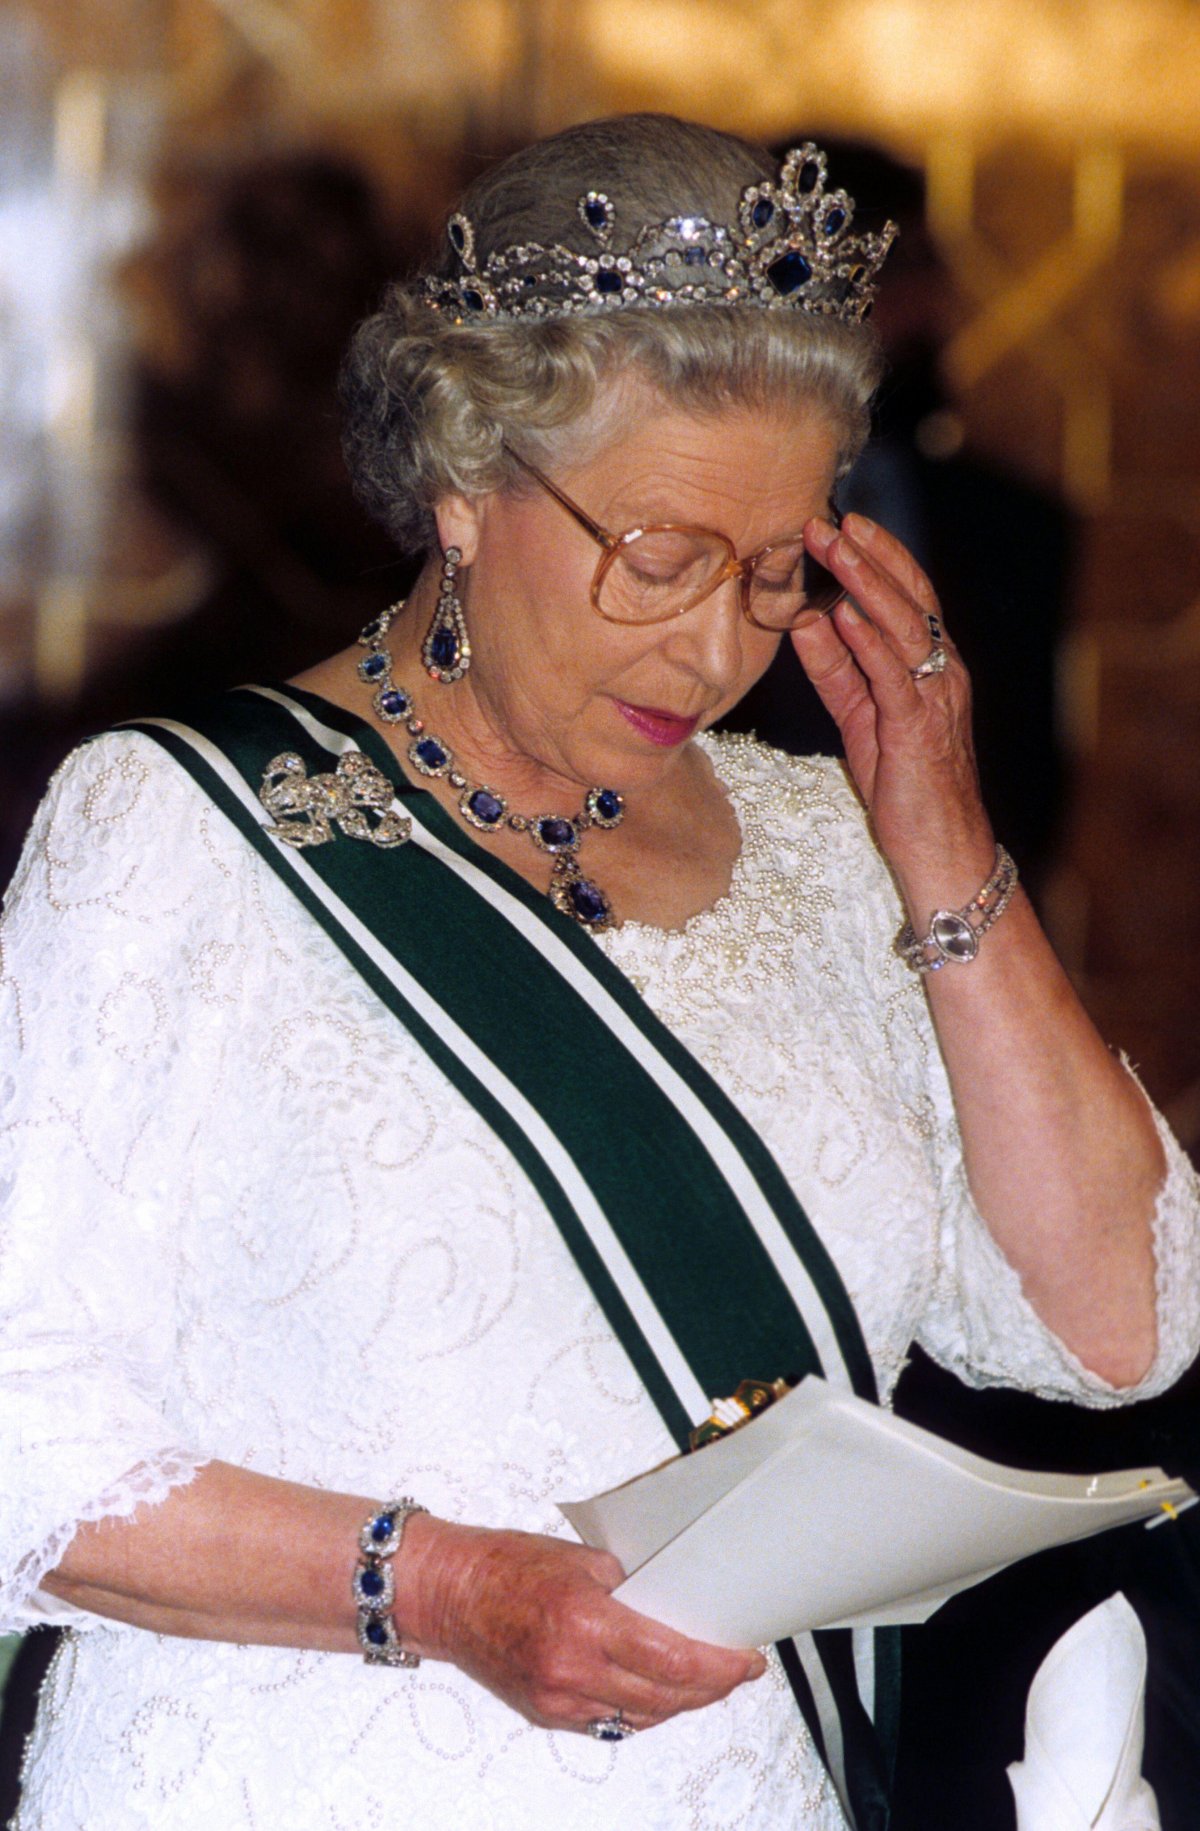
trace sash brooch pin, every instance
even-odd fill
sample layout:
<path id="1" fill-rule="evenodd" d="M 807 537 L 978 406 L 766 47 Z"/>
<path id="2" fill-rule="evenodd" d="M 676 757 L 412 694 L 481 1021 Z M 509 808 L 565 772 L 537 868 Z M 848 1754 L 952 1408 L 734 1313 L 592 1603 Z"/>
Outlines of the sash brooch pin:
<path id="1" fill-rule="evenodd" d="M 385 775 L 357 750 L 341 755 L 335 771 L 308 776 L 304 760 L 294 752 L 280 753 L 265 767 L 259 793 L 260 801 L 276 823 L 266 829 L 272 836 L 293 847 L 304 848 L 323 844 L 335 838 L 335 826 L 348 836 L 387 849 L 404 843 L 411 835 L 411 820 L 390 810 L 395 791 Z"/>

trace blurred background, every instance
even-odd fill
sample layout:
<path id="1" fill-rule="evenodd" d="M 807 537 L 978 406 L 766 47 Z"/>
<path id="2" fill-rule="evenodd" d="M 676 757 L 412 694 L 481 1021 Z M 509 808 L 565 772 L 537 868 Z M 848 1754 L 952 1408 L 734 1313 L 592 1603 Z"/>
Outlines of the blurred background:
<path id="1" fill-rule="evenodd" d="M 903 222 L 878 318 L 891 360 L 875 447 L 851 483 L 850 497 L 887 519 L 926 558 L 977 679 L 984 776 L 997 827 L 1028 875 L 1058 946 L 1104 1033 L 1129 1052 L 1190 1149 L 1200 1156 L 1200 103 L 1200 4 L 1192 0 L 182 0 L 3 0 L 0 4 L 0 884 L 49 773 L 79 737 L 198 688 L 287 675 L 339 646 L 405 586 L 404 570 L 349 497 L 338 453 L 334 376 L 347 335 L 391 274 L 427 251 L 458 188 L 485 163 L 567 122 L 621 109 L 670 109 L 780 145 L 810 135 L 836 147 L 832 170 L 870 217 Z M 799 744 L 826 740 L 802 681 L 770 680 L 748 713 L 766 734 Z"/>
<path id="2" fill-rule="evenodd" d="M 460 182 L 528 138 L 596 113 L 647 107 L 681 112 L 776 143 L 808 134 L 840 144 L 833 168 L 869 213 L 898 213 L 906 229 L 879 319 L 894 360 L 882 408 L 883 452 L 855 486 L 927 555 L 979 682 L 985 771 L 999 829 L 1034 882 L 1057 942 L 1108 1037 L 1129 1051 L 1193 1151 L 1200 1141 L 1200 336 L 1200 5 L 1186 0 L 731 0 L 3 0 L 0 40 L 0 883 L 48 773 L 78 736 L 196 686 L 286 674 L 337 646 L 404 585 L 403 571 L 349 497 L 338 457 L 333 377 L 348 332 L 394 270 L 426 251 Z"/>

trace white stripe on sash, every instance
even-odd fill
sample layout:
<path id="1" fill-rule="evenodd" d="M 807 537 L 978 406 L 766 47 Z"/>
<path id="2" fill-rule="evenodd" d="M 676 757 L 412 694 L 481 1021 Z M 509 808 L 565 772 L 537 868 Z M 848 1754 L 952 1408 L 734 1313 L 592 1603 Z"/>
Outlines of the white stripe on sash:
<path id="1" fill-rule="evenodd" d="M 853 1390 L 833 1325 L 808 1271 L 735 1146 L 702 1102 L 568 947 L 511 894 L 435 836 L 408 802 L 391 802 L 412 820 L 412 840 L 450 867 L 542 953 L 603 1020 L 691 1124 L 738 1197 L 808 1327 L 829 1384 Z M 686 1411 L 697 1417 L 707 1410 L 707 1399 L 694 1409 L 698 1384 L 687 1367 L 687 1391 L 678 1380 L 675 1369 L 686 1365 L 671 1339 L 672 1359 L 660 1352 L 660 1339 L 668 1336 L 660 1315 L 588 1191 L 588 1211 L 572 1198 L 619 1289 L 658 1357 Z M 832 1778 L 849 1825 L 854 1826 L 846 1777 L 845 1745 L 835 1698 L 812 1636 L 805 1633 L 793 1641 L 810 1684 Z M 358 749 L 354 739 L 316 717 L 298 702 L 270 687 L 248 688 L 286 709 L 322 748 L 338 756 Z M 867 1676 L 859 1664 L 859 1641 L 869 1642 L 873 1676 L 862 1700 L 874 1720 L 874 1632 L 862 1629 L 855 1634 L 857 1684 L 862 1691 Z M 318 895 L 358 929 L 357 921 L 311 871 L 308 876 Z M 372 956 L 400 985 L 398 963 L 363 930 L 373 944 Z M 451 1021 L 436 1004 L 431 1022 L 441 1035 L 451 1036 Z M 505 1104 L 525 1103 L 513 1088 Z M 653 1311 L 654 1331 L 643 1322 L 644 1311 Z M 561 1150 L 549 1161 L 566 1187 L 557 1165 Z M 603 1227 L 603 1239 L 591 1223 L 594 1213 Z M 249 806 L 257 806 L 255 796 L 241 794 Z M 413 1000 L 422 1012 L 432 1002 Z M 549 1134 L 540 1123 L 536 1141 Z M 496 1067 L 483 1058 L 494 1078 Z"/>
<path id="2" fill-rule="evenodd" d="M 540 1114 L 392 954 L 318 876 L 300 851 L 276 840 L 277 849 L 309 891 L 327 907 L 352 938 L 394 984 L 407 1001 L 521 1125 L 562 1186 L 689 1417 L 697 1421 L 707 1415 L 710 1404 L 583 1176 Z M 189 744 L 239 800 L 263 823 L 263 805 L 222 751 L 200 733 L 175 720 L 156 718 L 138 720 L 173 732 Z"/>
<path id="3" fill-rule="evenodd" d="M 577 991 L 656 1082 L 704 1144 L 748 1216 L 804 1320 L 817 1351 L 825 1377 L 835 1389 L 852 1390 L 852 1382 L 828 1313 L 810 1274 L 736 1147 L 705 1105 L 592 974 L 541 920 L 501 886 L 434 836 L 411 805 L 404 803 L 400 811 L 413 818 L 413 838 L 469 883 L 531 943 Z M 358 748 L 353 739 L 322 722 L 286 695 L 270 688 L 249 689 L 285 707 L 321 746 L 339 755 Z"/>
<path id="4" fill-rule="evenodd" d="M 804 1319 L 831 1386 L 853 1389 L 831 1321 L 810 1275 L 736 1148 L 706 1107 L 609 994 L 553 933 L 512 895 L 436 838 L 412 807 L 395 799 L 392 806 L 413 820 L 412 842 L 421 844 L 480 893 L 569 981 L 651 1076 L 697 1134 L 741 1202 Z M 280 855 L 433 1029 L 520 1123 L 559 1181 L 688 1415 L 697 1420 L 707 1414 L 710 1404 L 588 1186 L 537 1111 L 311 868 L 300 851 L 276 841 Z M 844 1742 L 837 1704 L 812 1636 L 804 1633 L 793 1640 L 812 1690 L 831 1776 L 852 1831 L 854 1826 L 846 1780 Z M 224 754 L 199 732 L 170 719 L 139 720 L 174 732 L 192 746 L 258 821 L 262 822 L 262 804 Z M 350 737 L 320 720 L 282 692 L 254 685 L 247 689 L 285 708 L 321 747 L 338 756 L 359 748 Z M 873 1718 L 874 1683 L 864 1701 Z M 860 1691 L 866 1675 L 859 1667 L 855 1646 Z"/>
<path id="5" fill-rule="evenodd" d="M 829 1681 L 811 1634 L 795 1636 L 793 1643 L 810 1685 L 821 1727 L 827 1763 L 843 1811 L 851 1830 L 855 1831 L 855 1820 L 851 1806 L 845 1771 L 845 1755 L 840 1716 Z"/>

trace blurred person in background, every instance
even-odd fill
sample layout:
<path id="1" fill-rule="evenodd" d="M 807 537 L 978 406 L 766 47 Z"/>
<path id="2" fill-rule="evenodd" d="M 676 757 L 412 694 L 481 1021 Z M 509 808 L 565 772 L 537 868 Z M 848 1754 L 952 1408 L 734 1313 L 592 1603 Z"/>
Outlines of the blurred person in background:
<path id="1" fill-rule="evenodd" d="M 176 178 L 161 205 L 169 233 L 124 264 L 123 287 L 137 330 L 138 359 L 129 415 L 137 453 L 135 498 L 121 503 L 119 539 L 133 553 L 149 534 L 159 566 L 197 555 L 197 590 L 178 612 L 90 645 L 86 692 L 76 699 L 42 701 L 14 694 L 0 714 L 0 882 L 10 878 L 25 831 L 50 775 L 71 748 L 98 728 L 168 699 L 185 678 L 196 692 L 219 690 L 233 681 L 296 672 L 360 626 L 381 591 L 402 591 L 409 570 L 381 530 L 371 528 L 353 502 L 340 452 L 335 377 L 350 329 L 378 297 L 388 277 L 409 262 L 410 230 L 385 223 L 371 184 L 348 160 L 307 152 L 257 159 L 230 172 Z"/>

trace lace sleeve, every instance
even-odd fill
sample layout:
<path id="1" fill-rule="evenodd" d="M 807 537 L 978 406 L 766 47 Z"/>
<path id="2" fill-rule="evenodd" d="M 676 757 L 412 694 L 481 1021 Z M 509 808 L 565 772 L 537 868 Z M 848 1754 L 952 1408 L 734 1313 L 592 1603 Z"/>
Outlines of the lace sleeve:
<path id="1" fill-rule="evenodd" d="M 90 1620 L 37 1591 L 82 1522 L 127 1515 L 190 1479 L 203 1459 L 173 1429 L 162 1399 L 177 1332 L 179 1246 L 175 1230 L 189 1134 L 219 1065 L 216 1040 L 205 1032 L 203 1003 L 190 994 L 197 964 L 188 947 L 188 913 L 202 891 L 192 856 L 204 853 L 194 793 L 154 744 L 132 735 L 111 735 L 68 758 L 37 815 L 10 891 L 0 935 L 0 1452 L 6 1490 L 0 1514 L 0 1630 L 52 1619 Z"/>
<path id="2" fill-rule="evenodd" d="M 1165 1391 L 1181 1377 L 1200 1349 L 1200 1180 L 1161 1116 L 1154 1113 L 1168 1168 L 1157 1199 L 1154 1230 L 1157 1277 L 1158 1350 L 1153 1364 L 1136 1387 L 1116 1388 L 1089 1370 L 1042 1321 L 1023 1293 L 1019 1275 L 998 1247 L 974 1203 L 967 1182 L 948 1082 L 943 1071 L 934 1074 L 933 1098 L 943 1133 L 939 1259 L 934 1296 L 917 1336 L 923 1348 L 969 1384 L 1015 1386 L 1045 1397 L 1101 1408 L 1127 1404 Z"/>

